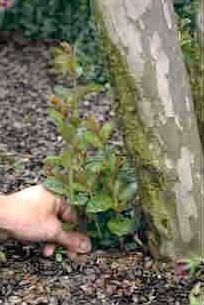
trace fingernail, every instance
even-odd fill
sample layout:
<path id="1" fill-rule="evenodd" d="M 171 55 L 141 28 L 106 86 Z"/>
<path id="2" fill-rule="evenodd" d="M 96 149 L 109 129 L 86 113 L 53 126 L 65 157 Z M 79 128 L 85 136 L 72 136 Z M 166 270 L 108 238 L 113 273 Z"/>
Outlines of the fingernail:
<path id="1" fill-rule="evenodd" d="M 91 251 L 91 246 L 90 242 L 86 241 L 88 240 L 84 240 L 82 241 L 81 242 L 79 247 L 79 251 L 83 253 L 86 253 Z"/>
<path id="2" fill-rule="evenodd" d="M 45 248 L 43 252 L 44 256 L 48 257 L 52 256 L 54 251 L 52 251 L 54 250 L 50 248 L 46 248 L 46 250 Z"/>

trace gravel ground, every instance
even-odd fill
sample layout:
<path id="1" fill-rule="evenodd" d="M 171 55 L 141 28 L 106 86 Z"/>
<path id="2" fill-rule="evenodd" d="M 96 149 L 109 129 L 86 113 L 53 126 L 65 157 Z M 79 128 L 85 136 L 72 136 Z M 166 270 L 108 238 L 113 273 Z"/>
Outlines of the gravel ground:
<path id="1" fill-rule="evenodd" d="M 188 278 L 178 278 L 170 265 L 163 264 L 159 267 L 148 257 L 139 252 L 127 254 L 114 252 L 110 253 L 98 251 L 87 257 L 84 263 L 73 263 L 66 257 L 62 263 L 58 263 L 51 259 L 42 258 L 41 251 L 42 244 L 38 243 L 31 246 L 26 246 L 16 241 L 8 241 L 0 244 L 0 251 L 7 252 L 7 261 L 0 262 L 0 304 L 20 304 L 24 305 L 33 304 L 41 305 L 46 304 L 54 305 L 61 304 L 65 305 L 80 304 L 115 305 L 138 304 L 161 305 L 165 304 L 174 305 L 189 305 L 188 295 L 195 282 L 202 281 L 203 275 L 202 268 L 193 281 Z M 62 146 L 61 138 L 57 134 L 53 124 L 47 115 L 47 102 L 54 86 L 64 82 L 49 72 L 48 63 L 50 59 L 49 47 L 58 44 L 54 41 L 27 41 L 16 35 L 11 35 L 8 39 L 0 33 L 0 167 L 0 189 L 2 193 L 9 193 L 43 181 L 42 166 L 42 160 L 49 154 L 59 153 Z M 109 97 L 101 95 L 84 102 L 81 110 L 84 115 L 90 112 L 96 114 L 99 120 L 103 121 L 114 115 Z M 115 145 L 121 145 L 121 140 L 117 134 L 115 141 Z"/>

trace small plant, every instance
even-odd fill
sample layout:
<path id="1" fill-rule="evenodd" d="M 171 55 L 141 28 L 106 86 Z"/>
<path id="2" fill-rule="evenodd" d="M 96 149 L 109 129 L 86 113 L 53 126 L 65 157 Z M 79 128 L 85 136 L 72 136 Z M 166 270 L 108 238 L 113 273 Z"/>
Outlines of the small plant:
<path id="1" fill-rule="evenodd" d="M 182 276 L 188 276 L 191 278 L 193 278 L 198 270 L 200 265 L 202 261 L 202 258 L 198 256 L 195 256 L 190 259 L 182 259 L 176 262 L 176 271 L 177 275 Z"/>
<path id="2" fill-rule="evenodd" d="M 204 290 L 202 286 L 201 288 L 201 284 L 199 281 L 192 289 L 190 293 L 189 298 L 190 305 L 203 305 L 204 303 Z"/>
<path id="3" fill-rule="evenodd" d="M 79 116 L 79 104 L 88 94 L 100 92 L 103 88 L 99 85 L 94 84 L 90 84 L 83 86 L 78 83 L 81 76 L 81 70 L 76 57 L 76 49 L 64 41 L 59 48 L 53 48 L 52 52 L 54 56 L 54 66 L 55 70 L 69 77 L 70 84 L 69 88 L 58 86 L 55 91 L 56 95 L 52 96 L 50 101 L 52 106 L 49 110 L 49 114 L 56 125 L 64 141 L 64 148 L 62 154 L 58 156 L 48 156 L 44 161 L 44 172 L 47 177 L 44 186 L 51 191 L 60 196 L 67 198 L 72 207 L 74 207 L 83 220 L 80 228 L 87 233 L 98 244 L 105 247 L 124 245 L 134 248 L 136 244 L 134 241 L 134 233 L 138 231 L 140 226 L 140 222 L 139 217 L 136 217 L 134 209 L 131 204 L 137 193 L 137 185 L 134 171 L 123 156 L 114 150 L 108 142 L 114 131 L 114 126 L 112 122 L 107 122 L 103 125 L 99 124 L 93 115 L 84 119 Z M 64 224 L 68 226 L 68 230 L 70 229 L 69 224 Z"/>

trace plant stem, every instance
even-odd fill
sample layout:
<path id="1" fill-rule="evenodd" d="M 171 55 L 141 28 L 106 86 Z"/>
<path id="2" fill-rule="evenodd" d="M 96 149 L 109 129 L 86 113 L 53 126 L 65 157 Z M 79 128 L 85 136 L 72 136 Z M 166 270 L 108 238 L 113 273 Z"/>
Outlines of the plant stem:
<path id="1" fill-rule="evenodd" d="M 97 231 L 100 239 L 103 239 L 103 237 L 99 223 L 97 217 L 97 215 L 95 215 L 95 219 L 94 219 Z"/>
<path id="2" fill-rule="evenodd" d="M 76 68 L 73 72 L 73 81 L 74 95 L 77 97 L 74 99 L 73 112 L 73 116 L 74 118 L 78 118 L 78 101 L 77 94 L 78 88 L 77 79 L 77 75 Z M 76 58 L 76 49 L 74 48 L 72 56 L 73 56 L 73 59 L 75 62 Z"/>
<path id="3" fill-rule="evenodd" d="M 68 179 L 69 183 L 70 197 L 70 202 L 72 205 L 73 199 L 73 191 L 72 187 L 73 183 L 73 156 L 70 148 L 71 161 L 70 164 L 71 162 L 70 168 L 68 170 Z"/>

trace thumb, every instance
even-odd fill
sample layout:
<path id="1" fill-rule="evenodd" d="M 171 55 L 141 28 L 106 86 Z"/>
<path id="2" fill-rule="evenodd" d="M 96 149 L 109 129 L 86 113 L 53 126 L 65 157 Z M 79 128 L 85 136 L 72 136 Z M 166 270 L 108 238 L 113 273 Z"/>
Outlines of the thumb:
<path id="1" fill-rule="evenodd" d="M 78 219 L 76 212 L 72 210 L 71 206 L 68 204 L 66 200 L 61 198 L 57 198 L 56 203 L 56 212 L 57 216 L 61 218 L 63 221 L 76 223 Z"/>

